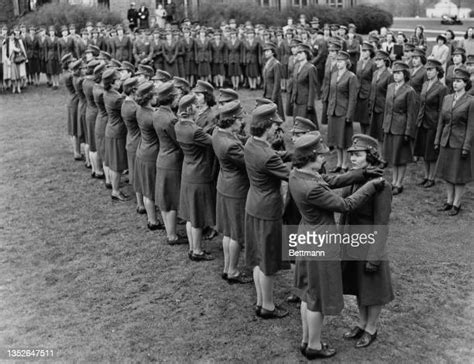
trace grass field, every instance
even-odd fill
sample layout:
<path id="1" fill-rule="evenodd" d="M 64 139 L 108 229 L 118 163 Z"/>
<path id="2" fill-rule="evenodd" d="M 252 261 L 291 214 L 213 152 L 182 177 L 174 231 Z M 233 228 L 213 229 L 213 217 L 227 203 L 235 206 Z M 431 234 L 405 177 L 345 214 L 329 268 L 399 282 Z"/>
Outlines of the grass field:
<path id="1" fill-rule="evenodd" d="M 0 94 L 0 200 L 0 362 L 5 362 L 7 348 L 35 348 L 56 349 L 58 361 L 101 362 L 270 362 L 292 363 L 304 361 L 298 350 L 301 329 L 298 309 L 289 306 L 291 316 L 279 321 L 261 321 L 253 315 L 254 294 L 252 285 L 230 286 L 219 277 L 223 261 L 219 238 L 207 244 L 217 258 L 214 262 L 200 263 L 188 261 L 186 246 L 171 247 L 166 244 L 163 232 L 152 232 L 146 229 L 146 218 L 135 213 L 134 203 L 113 204 L 107 191 L 100 182 L 92 178 L 81 162 L 74 162 L 66 132 L 65 106 L 66 97 L 64 88 L 54 91 L 43 86 L 18 95 Z M 455 219 L 434 211 L 445 199 L 443 184 L 439 180 L 433 189 L 425 190 L 414 185 L 421 177 L 421 164 L 409 166 L 404 193 L 394 197 L 390 236 L 391 256 L 395 298 L 382 313 L 378 340 L 367 350 L 357 350 L 341 339 L 342 333 L 356 321 L 356 301 L 348 296 L 341 316 L 327 318 L 323 336 L 338 349 L 338 356 L 326 362 L 377 363 L 472 363 L 474 337 L 472 328 L 474 303 L 472 266 L 472 244 L 474 240 L 474 187 L 468 187 L 461 213 Z M 276 300 L 281 303 L 291 290 L 292 274 L 283 271 L 277 278 Z M 260 93 L 242 91 L 244 105 L 250 110 Z"/>

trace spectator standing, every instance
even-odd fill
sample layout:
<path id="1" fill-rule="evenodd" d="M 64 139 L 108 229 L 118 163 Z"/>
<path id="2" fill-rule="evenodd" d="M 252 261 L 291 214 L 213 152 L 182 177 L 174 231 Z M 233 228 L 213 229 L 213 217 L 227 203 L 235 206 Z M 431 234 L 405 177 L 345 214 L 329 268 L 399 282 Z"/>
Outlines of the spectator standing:
<path id="1" fill-rule="evenodd" d="M 138 22 L 138 26 L 140 29 L 144 29 L 148 28 L 149 11 L 147 7 L 146 8 L 145 3 L 142 3 L 141 7 L 138 9 L 137 14 Z"/>
<path id="2" fill-rule="evenodd" d="M 129 23 L 129 27 L 132 32 L 134 31 L 137 26 L 138 17 L 137 12 L 137 11 L 135 8 L 135 4 L 133 1 L 131 4 L 130 2 L 130 7 L 128 10 L 127 14 L 127 18 Z"/>

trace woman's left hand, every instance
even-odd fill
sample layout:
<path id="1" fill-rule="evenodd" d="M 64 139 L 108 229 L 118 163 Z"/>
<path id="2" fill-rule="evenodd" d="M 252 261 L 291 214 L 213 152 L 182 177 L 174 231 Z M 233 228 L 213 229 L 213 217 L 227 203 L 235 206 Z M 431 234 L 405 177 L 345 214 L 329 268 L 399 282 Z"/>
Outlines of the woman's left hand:
<path id="1" fill-rule="evenodd" d="M 469 155 L 469 151 L 465 150 L 462 150 L 461 154 L 461 158 L 463 159 L 467 159 L 468 155 Z"/>

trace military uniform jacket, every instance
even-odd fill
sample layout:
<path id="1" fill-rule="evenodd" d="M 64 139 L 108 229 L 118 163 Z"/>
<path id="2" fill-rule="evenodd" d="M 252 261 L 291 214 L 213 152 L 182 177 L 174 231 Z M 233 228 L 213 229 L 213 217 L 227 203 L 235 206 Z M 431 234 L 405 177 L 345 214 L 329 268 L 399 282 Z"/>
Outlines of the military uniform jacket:
<path id="1" fill-rule="evenodd" d="M 262 64 L 261 56 L 261 52 L 260 50 L 261 46 L 258 40 L 254 39 L 252 43 L 248 42 L 247 40 L 243 42 L 244 54 L 244 63 L 247 64 L 254 64 L 258 65 Z"/>
<path id="2" fill-rule="evenodd" d="M 121 116 L 121 108 L 125 97 L 115 90 L 104 91 L 104 102 L 108 117 L 105 136 L 111 138 L 126 138 L 127 130 L 125 125 Z"/>
<path id="3" fill-rule="evenodd" d="M 214 40 L 210 42 L 210 44 L 212 63 L 218 64 L 227 63 L 227 48 L 226 43 L 222 40 L 219 41 L 219 44 Z"/>
<path id="4" fill-rule="evenodd" d="M 212 136 L 212 144 L 215 154 L 219 161 L 220 167 L 217 183 L 217 191 L 224 196 L 234 198 L 246 198 L 249 187 L 249 182 L 246 171 L 244 153 L 244 146 L 234 133 L 220 128 L 216 128 Z"/>
<path id="5" fill-rule="evenodd" d="M 154 128 L 153 122 L 154 114 L 154 108 L 147 106 L 141 106 L 137 105 L 137 123 L 140 129 L 141 139 L 138 146 L 136 154 L 137 158 L 143 161 L 150 163 L 156 163 L 157 157 L 159 150 L 159 142 L 158 137 Z"/>
<path id="6" fill-rule="evenodd" d="M 291 96 L 290 100 L 294 103 L 299 105 L 303 105 L 305 104 L 309 107 L 314 107 L 314 102 L 316 98 L 318 86 L 317 75 L 317 71 L 314 65 L 308 62 L 306 62 L 299 70 L 299 63 L 295 67 L 291 91 Z"/>
<path id="7" fill-rule="evenodd" d="M 373 75 L 376 68 L 374 61 L 370 59 L 365 62 L 365 66 L 362 61 L 357 62 L 357 66 L 356 75 L 360 85 L 359 90 L 358 98 L 362 100 L 369 98 L 372 81 Z"/>
<path id="8" fill-rule="evenodd" d="M 329 89 L 328 110 L 328 115 L 333 115 L 337 117 L 345 116 L 346 119 L 353 120 L 357 100 L 358 84 L 357 78 L 353 73 L 348 70 L 347 69 L 337 81 L 338 72 L 331 73 L 331 81 Z"/>
<path id="9" fill-rule="evenodd" d="M 141 139 L 141 135 L 137 120 L 137 110 L 138 106 L 135 101 L 131 97 L 127 96 L 124 101 L 121 108 L 121 115 L 127 129 L 126 146 L 126 150 L 130 152 L 136 152 L 139 143 Z"/>
<path id="10" fill-rule="evenodd" d="M 290 47 L 288 41 L 284 39 L 278 44 L 277 45 L 277 58 L 281 63 L 283 66 L 287 66 L 288 64 L 289 57 L 291 53 Z"/>
<path id="11" fill-rule="evenodd" d="M 417 122 L 418 127 L 422 126 L 427 129 L 435 129 L 437 126 L 444 98 L 448 91 L 447 87 L 442 84 L 438 79 L 432 85 L 428 91 L 427 89 L 428 85 L 428 81 L 423 84 L 422 90 L 420 96 L 420 104 Z"/>
<path id="12" fill-rule="evenodd" d="M 35 37 L 30 36 L 32 35 L 27 34 L 23 40 L 24 48 L 25 46 L 26 56 L 28 60 L 35 58 L 39 57 L 38 56 L 37 51 L 34 46 L 35 41 Z M 1 40 L 0 42 L 1 44 Z"/>
<path id="13" fill-rule="evenodd" d="M 79 38 L 79 37 L 75 40 L 74 44 L 75 48 L 75 53 L 76 53 L 78 58 L 81 58 L 83 55 L 88 45 L 88 41 L 82 38 Z"/>
<path id="14" fill-rule="evenodd" d="M 414 138 L 415 132 L 416 121 L 418 114 L 418 97 L 413 88 L 406 83 L 400 86 L 395 93 L 395 83 L 393 83 L 388 86 L 385 106 L 384 117 L 382 128 L 385 133 L 390 133 L 394 135 L 404 135 Z"/>
<path id="15" fill-rule="evenodd" d="M 264 92 L 263 97 L 271 100 L 275 102 L 281 102 L 280 97 L 281 99 L 281 65 L 279 61 L 275 58 L 271 58 L 265 65 L 263 69 L 263 80 L 264 84 L 263 88 Z"/>
<path id="16" fill-rule="evenodd" d="M 212 183 L 212 158 L 209 157 L 209 153 L 213 153 L 211 136 L 208 134 L 192 120 L 188 119 L 180 119 L 175 126 L 176 138 L 182 150 L 184 155 L 181 181 L 184 183 L 193 184 Z"/>
<path id="17" fill-rule="evenodd" d="M 211 134 L 216 124 L 216 116 L 214 112 L 211 108 L 208 107 L 208 108 L 198 115 L 196 119 L 196 124 L 203 129 L 205 133 Z"/>
<path id="18" fill-rule="evenodd" d="M 426 75 L 426 71 L 424 67 L 422 66 L 417 69 L 417 70 L 413 75 L 413 70 L 410 70 L 410 77 L 409 84 L 415 91 L 418 95 L 420 94 L 422 90 L 423 84 L 427 79 Z"/>
<path id="19" fill-rule="evenodd" d="M 186 39 L 185 37 L 182 42 L 184 49 L 184 54 L 185 62 L 194 62 L 195 58 L 194 49 L 194 39 L 190 37 L 191 38 Z"/>
<path id="20" fill-rule="evenodd" d="M 447 95 L 444 100 L 440 114 L 435 141 L 435 145 L 439 145 L 456 149 L 462 149 L 468 151 L 470 151 L 472 147 L 474 135 L 474 97 L 470 95 L 466 93 L 459 98 L 453 107 L 454 94 Z"/>
<path id="21" fill-rule="evenodd" d="M 57 37 L 48 37 L 46 41 L 46 60 L 49 61 L 59 61 L 60 57 L 59 41 Z"/>
<path id="22" fill-rule="evenodd" d="M 371 85 L 369 100 L 369 114 L 380 113 L 384 112 L 385 108 L 386 97 L 388 85 L 393 82 L 393 78 L 392 74 L 389 69 L 385 69 L 377 79 L 377 72 L 379 71 L 374 72 Z"/>
<path id="23" fill-rule="evenodd" d="M 75 43 L 76 41 L 77 35 L 69 35 L 68 37 L 67 35 L 66 42 L 67 52 L 72 54 L 74 58 L 78 59 L 81 56 L 76 53 L 76 47 Z"/>
<path id="24" fill-rule="evenodd" d="M 448 67 L 448 68 L 445 75 L 445 83 L 448 88 L 449 93 L 453 93 L 454 91 L 452 86 L 453 84 L 454 71 L 457 69 L 462 69 L 466 70 L 465 66 L 463 65 L 461 65 L 457 67 L 453 64 Z"/>
<path id="25" fill-rule="evenodd" d="M 41 61 L 46 62 L 47 60 L 47 37 L 42 37 L 38 36 L 36 39 L 36 47 L 38 51 L 38 59 Z"/>
<path id="26" fill-rule="evenodd" d="M 177 122 L 177 118 L 169 106 L 160 106 L 155 112 L 153 118 L 153 124 L 156 134 L 158 135 L 160 148 L 159 150 L 156 167 L 159 169 L 176 170 L 181 170 L 183 159 L 183 154 L 176 137 L 175 126 Z"/>
<path id="27" fill-rule="evenodd" d="M 282 196 L 280 190 L 282 180 L 288 181 L 290 169 L 282 160 L 278 154 L 274 151 L 266 141 L 254 137 L 250 137 L 245 145 L 244 152 L 245 163 L 250 184 L 246 202 L 246 213 L 254 217 L 265 220 L 278 220 L 282 218 L 283 206 Z"/>
<path id="28" fill-rule="evenodd" d="M 196 63 L 209 62 L 211 62 L 211 60 L 210 41 L 206 38 L 203 42 L 200 38 L 196 38 L 194 42 L 194 46 L 195 58 Z"/>
<path id="29" fill-rule="evenodd" d="M 227 41 L 227 48 L 228 52 L 227 57 L 228 63 L 243 63 L 243 46 L 241 41 L 237 39 L 236 39 L 234 43 L 233 44 L 231 40 Z"/>
<path id="30" fill-rule="evenodd" d="M 138 39 L 133 43 L 133 50 L 132 50 L 135 61 L 138 65 L 143 59 L 152 57 L 152 48 L 151 43 L 148 39 L 144 40 Z"/>
<path id="31" fill-rule="evenodd" d="M 327 57 L 325 65 L 323 81 L 322 86 L 322 98 L 323 102 L 324 102 L 328 101 L 329 93 L 329 86 L 331 81 L 331 77 L 333 73 L 337 71 L 336 65 L 332 63 L 332 59 Z"/>
<path id="32" fill-rule="evenodd" d="M 64 38 L 62 37 L 58 39 L 58 44 L 60 56 L 60 60 L 65 54 L 69 53 L 69 48 L 67 42 L 67 38 Z"/>
<path id="33" fill-rule="evenodd" d="M 311 61 L 312 64 L 316 66 L 318 70 L 323 69 L 325 69 L 326 59 L 327 61 L 328 51 L 327 42 L 323 39 L 317 39 L 313 47 L 313 49 L 317 49 L 316 55 Z"/>
<path id="34" fill-rule="evenodd" d="M 132 51 L 132 44 L 131 39 L 127 36 L 124 35 L 122 38 L 117 37 L 113 38 L 112 47 L 112 51 L 111 55 L 116 59 L 121 62 L 126 61 L 130 62 L 131 61 Z"/>
<path id="35" fill-rule="evenodd" d="M 179 49 L 178 44 L 175 40 L 170 43 L 167 41 L 163 41 L 162 44 L 161 48 L 162 52 L 162 55 L 165 61 L 169 64 L 173 64 L 176 60 L 178 53 Z"/>

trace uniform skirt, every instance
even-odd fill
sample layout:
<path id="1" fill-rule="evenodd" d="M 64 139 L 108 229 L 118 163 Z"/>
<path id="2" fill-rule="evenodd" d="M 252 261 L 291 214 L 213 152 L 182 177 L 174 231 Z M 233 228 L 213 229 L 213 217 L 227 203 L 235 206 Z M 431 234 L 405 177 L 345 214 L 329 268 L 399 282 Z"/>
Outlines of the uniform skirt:
<path id="1" fill-rule="evenodd" d="M 212 63 L 211 70 L 212 76 L 221 75 L 225 75 L 225 68 L 223 63 Z"/>
<path id="2" fill-rule="evenodd" d="M 217 193 L 216 211 L 217 225 L 217 231 L 237 242 L 241 248 L 244 246 L 244 238 L 245 210 L 246 198 L 235 198 L 227 197 L 218 192 Z"/>
<path id="3" fill-rule="evenodd" d="M 61 73 L 61 69 L 59 61 L 56 59 L 52 59 L 54 60 L 48 60 L 46 64 L 46 73 L 52 75 L 58 75 Z"/>
<path id="4" fill-rule="evenodd" d="M 344 116 L 339 117 L 328 115 L 328 143 L 330 146 L 334 146 L 341 149 L 346 149 L 352 145 L 353 126 L 352 123 L 346 123 L 345 121 L 346 117 Z"/>
<path id="5" fill-rule="evenodd" d="M 196 75 L 196 65 L 194 61 L 189 60 L 185 60 L 184 65 L 185 75 L 189 77 L 189 76 L 193 76 Z"/>
<path id="6" fill-rule="evenodd" d="M 28 73 L 29 75 L 33 75 L 39 73 L 40 71 L 39 60 L 37 57 L 33 57 L 28 60 Z"/>
<path id="7" fill-rule="evenodd" d="M 127 163 L 129 171 L 129 182 L 133 187 L 134 185 L 133 180 L 134 182 L 135 164 L 136 154 L 136 150 L 134 151 L 126 150 L 127 156 Z"/>
<path id="8" fill-rule="evenodd" d="M 256 78 L 260 76 L 260 74 L 259 65 L 256 63 L 250 63 L 246 65 L 246 76 L 250 78 Z"/>
<path id="9" fill-rule="evenodd" d="M 382 126 L 383 126 L 384 113 L 373 113 L 371 119 L 370 118 L 369 135 L 372 137 L 376 139 L 380 142 L 383 142 L 384 138 L 384 134 Z"/>
<path id="10" fill-rule="evenodd" d="M 97 150 L 95 134 L 95 127 L 98 110 L 96 107 L 92 107 L 92 108 L 87 106 L 86 111 L 85 119 L 86 121 L 86 144 L 89 144 L 91 153 L 92 152 L 96 152 Z"/>
<path id="11" fill-rule="evenodd" d="M 145 197 L 153 201 L 155 197 L 156 167 L 156 161 L 145 161 L 136 156 L 134 165 L 133 176 L 133 187 L 135 192 L 140 193 Z"/>
<path id="12" fill-rule="evenodd" d="M 355 111 L 354 120 L 362 125 L 369 125 L 370 123 L 368 112 L 369 108 L 368 107 L 369 98 L 363 99 L 359 99 L 358 97 Z"/>
<path id="13" fill-rule="evenodd" d="M 105 131 L 107 124 L 108 118 L 107 120 L 107 115 L 102 115 L 100 112 L 97 116 L 95 127 L 95 134 L 97 150 L 100 158 L 105 162 Z"/>
<path id="14" fill-rule="evenodd" d="M 473 180 L 472 162 L 471 164 L 472 153 L 468 154 L 467 158 L 463 159 L 461 157 L 462 150 L 448 147 L 441 147 L 436 167 L 436 176 L 452 184 L 465 184 Z"/>
<path id="15" fill-rule="evenodd" d="M 298 290 L 298 294 L 302 301 L 306 302 L 308 310 L 315 312 L 320 312 L 325 315 L 336 315 L 340 313 L 344 305 L 343 296 L 341 266 L 340 261 L 296 260 L 295 275 L 295 286 Z"/>
<path id="16" fill-rule="evenodd" d="M 406 143 L 403 135 L 394 135 L 390 133 L 386 133 L 384 137 L 383 154 L 384 159 L 388 162 L 389 166 L 399 166 L 406 165 L 413 161 L 413 156 L 410 142 Z"/>
<path id="17" fill-rule="evenodd" d="M 181 178 L 181 170 L 177 170 L 165 169 L 157 168 L 156 173 L 155 196 L 155 203 L 161 211 L 177 211 L 179 207 L 180 198 Z"/>
<path id="18" fill-rule="evenodd" d="M 78 135 L 78 125 L 77 121 L 78 115 L 78 98 L 75 96 L 70 99 L 67 109 L 68 115 L 67 123 L 68 135 L 77 137 Z"/>
<path id="19" fill-rule="evenodd" d="M 215 226 L 215 189 L 211 183 L 191 184 L 193 183 L 182 182 L 180 190 L 179 215 L 183 220 L 191 222 L 192 227 L 197 228 L 203 228 L 207 226 Z"/>
<path id="20" fill-rule="evenodd" d="M 420 126 L 417 130 L 414 145 L 414 156 L 423 157 L 424 161 L 429 162 L 436 162 L 438 155 L 434 148 L 434 144 L 436 133 L 436 129 L 428 129 L 422 126 Z"/>
<path id="21" fill-rule="evenodd" d="M 105 163 L 112 171 L 121 173 L 128 168 L 127 163 L 127 156 L 125 147 L 126 143 L 126 138 L 112 138 L 105 136 Z"/>
<path id="22" fill-rule="evenodd" d="M 365 273 L 365 261 L 343 261 L 342 266 L 343 293 L 349 295 L 353 295 L 357 296 L 358 305 L 368 306 L 377 305 L 385 305 L 394 299 L 389 263 L 388 261 L 383 261 L 380 263 L 378 271 L 373 273 Z"/>
<path id="23" fill-rule="evenodd" d="M 242 70 L 239 63 L 229 63 L 228 66 L 227 76 L 230 77 L 234 77 L 241 76 L 242 74 Z"/>
<path id="24" fill-rule="evenodd" d="M 211 75 L 211 70 L 209 62 L 201 62 L 197 64 L 197 76 L 200 77 L 206 77 L 210 75 Z"/>
<path id="25" fill-rule="evenodd" d="M 77 120 L 78 126 L 78 136 L 80 140 L 80 142 L 85 142 L 86 126 L 85 120 L 86 106 L 86 101 L 84 100 L 79 99 L 77 112 L 78 112 Z"/>
<path id="26" fill-rule="evenodd" d="M 250 268 L 258 266 L 265 275 L 273 275 L 280 270 L 289 268 L 289 263 L 282 260 L 282 220 L 263 220 L 245 213 L 245 253 L 246 265 Z"/>

